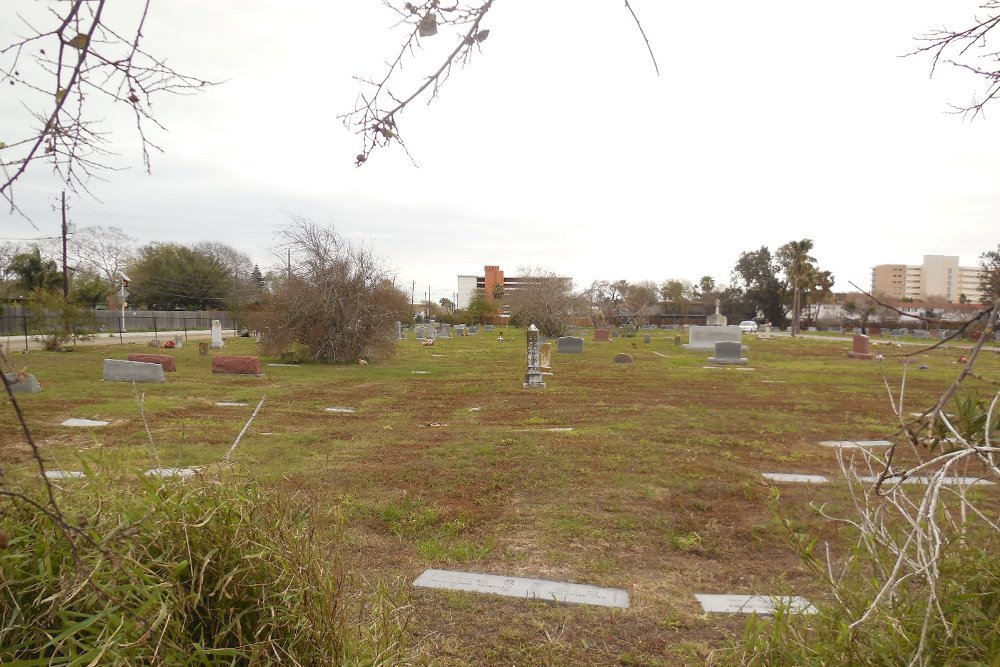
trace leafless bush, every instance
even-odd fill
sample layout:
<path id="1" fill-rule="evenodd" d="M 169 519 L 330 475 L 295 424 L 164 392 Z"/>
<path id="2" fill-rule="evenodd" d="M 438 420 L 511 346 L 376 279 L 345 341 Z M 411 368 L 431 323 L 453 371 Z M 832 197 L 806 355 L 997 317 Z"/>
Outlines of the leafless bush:
<path id="1" fill-rule="evenodd" d="M 393 321 L 407 320 L 408 302 L 406 294 L 396 288 L 389 273 L 369 250 L 352 245 L 331 227 L 325 227 L 303 218 L 296 218 L 279 232 L 282 242 L 279 247 L 287 259 L 286 280 L 266 302 L 261 312 L 255 314 L 254 325 L 261 333 L 261 342 L 268 353 L 274 354 L 297 347 L 304 348 L 309 358 L 319 362 L 354 363 L 361 359 L 371 361 L 391 356 L 396 344 Z"/>

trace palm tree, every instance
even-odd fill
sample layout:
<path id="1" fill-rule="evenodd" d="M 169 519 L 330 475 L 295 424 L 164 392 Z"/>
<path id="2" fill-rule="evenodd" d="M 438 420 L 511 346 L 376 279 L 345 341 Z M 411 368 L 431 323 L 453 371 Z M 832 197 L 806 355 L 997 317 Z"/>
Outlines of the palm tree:
<path id="1" fill-rule="evenodd" d="M 43 259 L 37 246 L 30 251 L 16 255 L 11 261 L 7 268 L 7 273 L 16 276 L 18 285 L 26 290 L 30 291 L 38 289 L 43 290 L 53 288 L 61 284 L 63 279 L 62 275 L 55 261 Z"/>
<path id="2" fill-rule="evenodd" d="M 808 254 L 814 246 L 812 239 L 804 239 L 789 242 L 778 249 L 777 256 L 793 289 L 793 308 L 792 336 L 796 335 L 799 329 L 800 291 L 808 282 L 811 274 L 815 272 L 815 258 Z"/>

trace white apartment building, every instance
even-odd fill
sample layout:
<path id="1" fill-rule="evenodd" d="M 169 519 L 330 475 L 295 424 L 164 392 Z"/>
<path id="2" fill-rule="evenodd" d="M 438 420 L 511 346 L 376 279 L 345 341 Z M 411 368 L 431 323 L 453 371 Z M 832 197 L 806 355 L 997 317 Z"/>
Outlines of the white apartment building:
<path id="1" fill-rule="evenodd" d="M 980 287 L 981 267 L 960 266 L 958 256 L 924 255 L 922 265 L 885 264 L 875 266 L 872 270 L 872 292 L 885 295 L 892 299 L 902 300 L 909 299 L 922 301 L 937 298 L 942 298 L 950 302 L 959 302 L 962 295 L 972 302 L 981 302 L 982 294 Z"/>

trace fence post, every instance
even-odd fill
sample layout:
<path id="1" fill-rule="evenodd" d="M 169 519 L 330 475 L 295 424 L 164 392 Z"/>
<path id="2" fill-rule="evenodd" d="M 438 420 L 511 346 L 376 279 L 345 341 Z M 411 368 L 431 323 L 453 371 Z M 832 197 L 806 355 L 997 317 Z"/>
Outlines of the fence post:
<path id="1" fill-rule="evenodd" d="M 188 340 L 188 336 L 186 323 L 186 319 L 185 317 L 183 325 L 184 333 L 184 341 L 187 342 Z"/>
<path id="2" fill-rule="evenodd" d="M 27 317 L 26 315 L 22 315 L 24 338 L 25 352 L 27 352 L 29 348 L 28 347 L 28 328 Z"/>
<path id="3" fill-rule="evenodd" d="M 153 316 L 154 334 L 154 339 L 158 339 L 158 337 L 157 320 L 156 315 Z"/>

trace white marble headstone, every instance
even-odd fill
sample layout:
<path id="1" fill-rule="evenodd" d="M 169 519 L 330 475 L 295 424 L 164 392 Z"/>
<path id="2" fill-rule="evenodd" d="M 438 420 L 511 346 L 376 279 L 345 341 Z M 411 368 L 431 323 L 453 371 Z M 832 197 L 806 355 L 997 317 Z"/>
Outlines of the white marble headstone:
<path id="1" fill-rule="evenodd" d="M 46 479 L 54 480 L 69 479 L 74 479 L 85 478 L 87 474 L 81 471 L 46 470 L 44 475 Z"/>
<path id="2" fill-rule="evenodd" d="M 325 411 L 329 412 L 338 413 L 355 413 L 356 409 L 355 408 L 339 406 L 325 407 Z"/>
<path id="3" fill-rule="evenodd" d="M 695 594 L 696 598 L 706 613 L 754 613 L 762 615 L 773 615 L 778 608 L 786 607 L 793 613 L 813 614 L 817 612 L 816 608 L 804 598 L 799 596 L 781 596 L 771 597 L 759 595 L 739 595 Z"/>
<path id="4" fill-rule="evenodd" d="M 156 468 L 145 471 L 145 476 L 172 477 L 187 478 L 197 474 L 197 470 L 190 468 Z"/>
<path id="5" fill-rule="evenodd" d="M 413 582 L 414 586 L 430 588 L 467 591 L 512 597 L 551 600 L 565 603 L 586 604 L 609 607 L 628 608 L 630 603 L 628 592 L 622 589 L 604 588 L 586 585 L 534 579 L 431 569 L 427 569 Z"/>
<path id="6" fill-rule="evenodd" d="M 224 345 L 222 337 L 222 329 L 220 320 L 212 320 L 211 327 L 211 338 L 210 349 L 218 349 L 223 348 Z"/>
<path id="7" fill-rule="evenodd" d="M 243 407 L 249 405 L 244 402 L 216 402 L 215 405 L 222 407 Z"/>

